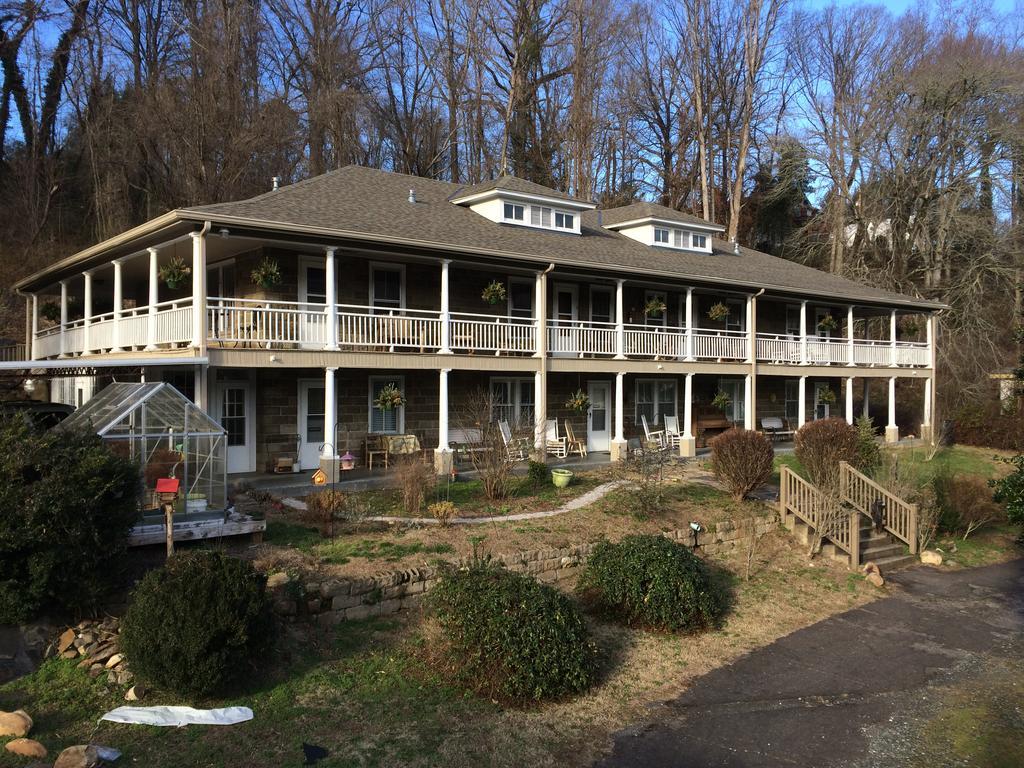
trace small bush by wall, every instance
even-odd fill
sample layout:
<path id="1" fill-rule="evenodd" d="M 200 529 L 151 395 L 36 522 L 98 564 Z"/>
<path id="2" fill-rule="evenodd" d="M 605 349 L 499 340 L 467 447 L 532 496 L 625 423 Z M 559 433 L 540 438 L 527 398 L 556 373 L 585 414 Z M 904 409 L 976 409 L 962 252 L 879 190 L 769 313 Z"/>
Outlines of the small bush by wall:
<path id="1" fill-rule="evenodd" d="M 266 593 L 266 577 L 254 570 L 251 563 L 214 552 L 177 553 L 164 567 L 147 573 L 134 592 L 122 627 L 122 647 L 135 674 L 156 685 L 178 693 L 200 695 L 222 692 L 249 675 L 273 643 L 273 617 Z"/>
<path id="2" fill-rule="evenodd" d="M 596 665 L 596 649 L 590 640 L 583 616 L 571 599 L 559 591 L 528 576 L 478 562 L 465 569 L 447 571 L 431 594 L 430 603 L 439 624 L 443 640 L 443 658 L 448 671 L 467 687 L 485 695 L 518 701 L 550 699 L 581 692 L 593 682 Z"/>
<path id="3" fill-rule="evenodd" d="M 741 500 L 768 480 L 773 470 L 774 453 L 770 440 L 762 434 L 753 430 L 731 428 L 713 439 L 710 444 L 712 456 L 711 465 L 713 472 L 727 487 L 735 499 Z"/>
<path id="4" fill-rule="evenodd" d="M 117 585 L 130 531 L 138 516 L 138 497 L 141 490 L 140 472 L 130 461 L 111 452 L 95 434 L 67 430 L 38 432 L 24 418 L 16 417 L 0 423 L 0 618 L 0 623 L 21 623 L 48 611 L 80 612 L 91 609 L 110 590 Z"/>
<path id="5" fill-rule="evenodd" d="M 795 455 L 807 472 L 811 481 L 822 488 L 834 488 L 838 483 L 840 461 L 845 461 L 857 467 L 859 452 L 859 441 L 857 429 L 843 419 L 834 417 L 809 422 L 799 429 L 795 435 L 794 450 Z"/>
<path id="6" fill-rule="evenodd" d="M 724 597 L 714 584 L 706 565 L 685 546 L 659 535 L 630 535 L 616 543 L 600 542 L 596 545 L 581 574 L 578 588 L 585 597 L 599 608 L 632 624 L 672 631 L 695 631 L 713 626 L 721 616 L 725 605 Z"/>
<path id="7" fill-rule="evenodd" d="M 1024 410 L 1005 411 L 999 401 L 989 401 L 961 407 L 953 415 L 953 440 L 959 444 L 1015 451 L 1024 451 Z"/>

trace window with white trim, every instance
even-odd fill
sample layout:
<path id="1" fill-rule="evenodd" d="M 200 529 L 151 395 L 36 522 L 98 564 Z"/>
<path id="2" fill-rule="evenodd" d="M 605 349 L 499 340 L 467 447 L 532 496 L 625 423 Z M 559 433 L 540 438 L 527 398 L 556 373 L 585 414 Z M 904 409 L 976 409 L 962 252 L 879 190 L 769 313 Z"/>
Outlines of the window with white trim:
<path id="1" fill-rule="evenodd" d="M 370 286 L 371 306 L 378 309 L 390 310 L 402 308 L 404 303 L 404 269 L 399 265 L 371 265 L 370 272 Z"/>
<path id="2" fill-rule="evenodd" d="M 549 228 L 551 227 L 552 209 L 547 207 L 531 205 L 531 218 L 530 223 L 534 226 Z"/>
<path id="3" fill-rule="evenodd" d="M 504 205 L 504 219 L 510 221 L 523 221 L 524 217 L 525 209 L 523 205 L 515 204 L 506 202 Z"/>
<path id="4" fill-rule="evenodd" d="M 375 402 L 381 391 L 387 384 L 392 384 L 404 393 L 404 376 L 372 376 L 369 380 L 369 409 L 368 416 L 369 432 L 376 434 L 400 434 L 404 429 L 404 405 L 388 410 L 383 410 L 378 407 Z"/>
<path id="5" fill-rule="evenodd" d="M 799 416 L 799 382 L 795 380 L 785 380 L 785 417 L 791 424 L 795 424 Z"/>
<path id="6" fill-rule="evenodd" d="M 531 280 L 519 278 L 510 278 L 508 288 L 509 306 L 508 304 L 509 317 L 518 322 L 533 322 L 533 305 L 535 290 L 535 283 Z"/>
<path id="7" fill-rule="evenodd" d="M 691 233 L 691 248 L 696 249 L 707 249 L 707 239 L 706 235 L 695 233 Z"/>
<path id="8" fill-rule="evenodd" d="M 677 398 L 676 379 L 638 379 L 635 384 L 635 424 L 641 424 L 641 416 L 645 416 L 649 426 L 658 426 L 664 424 L 664 416 L 676 416 Z"/>
<path id="9" fill-rule="evenodd" d="M 662 244 L 667 245 L 669 242 L 669 231 L 668 229 L 656 227 L 654 230 L 654 242 L 657 244 Z"/>
<path id="10" fill-rule="evenodd" d="M 674 247 L 680 248 L 684 247 L 684 243 L 688 241 L 687 233 L 676 228 L 673 232 L 673 243 Z"/>
<path id="11" fill-rule="evenodd" d="M 533 422 L 534 400 L 534 378 L 517 378 L 495 377 L 490 380 L 491 392 L 492 418 L 496 421 L 503 420 L 508 422 L 513 429 L 531 426 Z"/>
<path id="12" fill-rule="evenodd" d="M 645 291 L 645 305 L 656 300 L 665 305 L 666 309 L 658 312 L 645 313 L 644 324 L 648 326 L 665 326 L 667 323 L 667 298 L 665 292 L 651 291 Z"/>
<path id="13" fill-rule="evenodd" d="M 575 218 L 573 214 L 571 214 L 560 212 L 555 212 L 555 228 L 560 229 L 565 229 L 574 230 L 575 226 Z"/>

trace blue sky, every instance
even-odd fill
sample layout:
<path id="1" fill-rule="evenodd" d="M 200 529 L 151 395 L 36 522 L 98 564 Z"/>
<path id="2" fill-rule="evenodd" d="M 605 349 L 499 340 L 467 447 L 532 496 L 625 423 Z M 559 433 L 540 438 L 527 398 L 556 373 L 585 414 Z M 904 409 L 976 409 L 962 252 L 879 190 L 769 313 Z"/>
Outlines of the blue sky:
<path id="1" fill-rule="evenodd" d="M 901 14 L 909 8 L 918 5 L 917 0 L 876 0 L 876 4 L 883 6 L 895 14 Z M 819 9 L 834 4 L 840 6 L 853 5 L 862 2 L 862 0 L 803 0 L 802 5 L 811 9 Z M 992 0 L 992 8 L 998 13 L 1008 13 L 1014 8 L 1014 0 Z"/>

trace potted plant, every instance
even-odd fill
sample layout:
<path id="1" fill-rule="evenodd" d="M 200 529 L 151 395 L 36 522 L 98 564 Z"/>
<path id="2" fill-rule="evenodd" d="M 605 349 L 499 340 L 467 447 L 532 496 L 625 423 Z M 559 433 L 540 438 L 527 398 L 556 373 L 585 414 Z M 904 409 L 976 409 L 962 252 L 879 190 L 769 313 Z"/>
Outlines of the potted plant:
<path id="1" fill-rule="evenodd" d="M 551 471 L 552 481 L 555 487 L 562 489 L 567 487 L 571 482 L 574 474 L 571 470 L 565 469 L 554 469 Z"/>
<path id="2" fill-rule="evenodd" d="M 179 257 L 175 256 L 167 263 L 161 267 L 158 272 L 159 279 L 169 288 L 173 290 L 176 289 L 186 281 L 190 277 L 191 270 L 184 260 Z"/>
<path id="3" fill-rule="evenodd" d="M 826 314 L 818 323 L 818 328 L 825 332 L 834 332 L 839 326 L 838 321 L 830 314 Z"/>
<path id="4" fill-rule="evenodd" d="M 61 310 L 60 305 L 53 301 L 49 301 L 44 303 L 40 309 L 40 314 L 43 318 L 51 323 L 55 323 L 59 322 L 61 315 Z"/>
<path id="5" fill-rule="evenodd" d="M 832 405 L 836 404 L 836 395 L 831 388 L 827 388 L 818 392 L 818 402 Z"/>
<path id="6" fill-rule="evenodd" d="M 279 266 L 276 260 L 270 257 L 264 257 L 251 272 L 250 277 L 254 285 L 266 290 L 274 287 L 281 283 L 281 276 Z"/>
<path id="7" fill-rule="evenodd" d="M 723 412 L 723 413 L 731 407 L 732 403 L 730 396 L 725 391 L 718 391 L 711 402 L 713 407 Z"/>
<path id="8" fill-rule="evenodd" d="M 714 321 L 724 321 L 730 314 L 730 308 L 725 303 L 717 302 L 708 310 L 708 317 Z"/>
<path id="9" fill-rule="evenodd" d="M 392 383 L 388 383 L 379 392 L 374 401 L 376 407 L 383 411 L 390 411 L 405 405 L 406 400 L 402 392 Z"/>
<path id="10" fill-rule="evenodd" d="M 485 302 L 491 305 L 495 305 L 501 302 L 505 301 L 507 295 L 505 287 L 503 283 L 497 280 L 494 280 L 485 286 L 482 292 L 481 297 Z"/>
<path id="11" fill-rule="evenodd" d="M 659 315 L 666 311 L 667 306 L 663 297 L 655 296 L 648 300 L 644 306 L 644 313 L 646 316 Z"/>
<path id="12" fill-rule="evenodd" d="M 564 404 L 566 408 L 582 414 L 587 412 L 591 405 L 590 397 L 580 389 L 577 389 Z"/>

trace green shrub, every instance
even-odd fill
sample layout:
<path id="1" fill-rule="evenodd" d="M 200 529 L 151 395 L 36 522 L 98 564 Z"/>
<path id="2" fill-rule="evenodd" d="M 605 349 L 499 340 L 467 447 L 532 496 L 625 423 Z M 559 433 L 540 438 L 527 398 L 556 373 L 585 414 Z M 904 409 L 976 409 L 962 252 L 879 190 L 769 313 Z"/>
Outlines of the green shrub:
<path id="1" fill-rule="evenodd" d="M 596 607 L 631 624 L 670 631 L 694 631 L 714 626 L 725 610 L 725 597 L 714 584 L 706 565 L 686 547 L 659 535 L 627 535 L 619 543 L 599 542 L 588 559 L 577 588 Z"/>
<path id="2" fill-rule="evenodd" d="M 483 563 L 477 563 L 467 569 L 447 571 L 431 594 L 430 603 L 442 633 L 445 664 L 461 684 L 481 694 L 518 701 L 550 699 L 583 691 L 593 682 L 596 665 L 596 649 L 590 640 L 583 616 L 572 600 L 561 592 L 532 578 Z"/>
<path id="3" fill-rule="evenodd" d="M 811 481 L 822 488 L 836 488 L 838 484 L 840 462 L 844 461 L 856 466 L 858 461 L 859 442 L 857 429 L 841 418 L 833 417 L 809 422 L 796 432 L 794 443 L 794 452 L 797 459 L 806 470 Z"/>
<path id="4" fill-rule="evenodd" d="M 266 577 L 255 571 L 251 563 L 215 552 L 200 552 L 175 554 L 164 567 L 148 573 L 135 590 L 123 623 L 121 644 L 134 673 L 145 680 L 175 693 L 199 695 L 223 692 L 248 675 L 273 644 L 273 619 L 266 593 Z"/>
<path id="5" fill-rule="evenodd" d="M 1024 527 L 1024 453 L 1008 459 L 999 459 L 1013 467 L 1013 471 L 1005 477 L 990 482 L 994 490 L 993 500 L 1004 505 L 1008 521 L 1012 524 Z"/>
<path id="6" fill-rule="evenodd" d="M 857 434 L 857 452 L 854 466 L 865 474 L 872 475 L 882 464 L 882 453 L 881 448 L 876 438 L 876 432 L 871 417 L 861 416 L 855 420 L 855 427 Z"/>
<path id="7" fill-rule="evenodd" d="M 751 430 L 732 428 L 711 440 L 711 468 L 714 473 L 726 486 L 736 500 L 741 500 L 765 483 L 770 477 L 773 469 L 774 451 L 770 440 L 761 433 Z"/>
<path id="8" fill-rule="evenodd" d="M 533 486 L 538 487 L 549 482 L 551 478 L 550 470 L 546 463 L 530 459 L 528 463 L 528 467 L 527 478 Z"/>
<path id="9" fill-rule="evenodd" d="M 114 454 L 93 433 L 68 430 L 37 432 L 23 416 L 0 422 L 0 619 L 0 623 L 21 623 L 48 611 L 78 613 L 92 609 L 103 596 L 118 585 L 131 528 L 138 519 L 138 500 L 141 487 L 139 470 L 129 461 Z"/>

